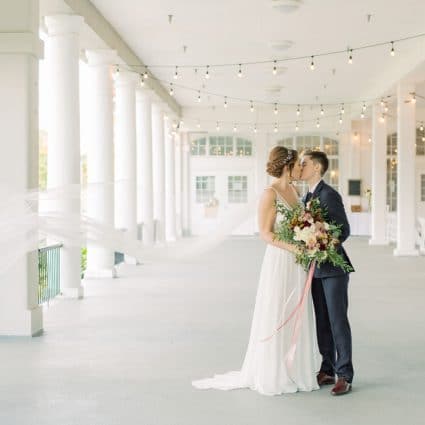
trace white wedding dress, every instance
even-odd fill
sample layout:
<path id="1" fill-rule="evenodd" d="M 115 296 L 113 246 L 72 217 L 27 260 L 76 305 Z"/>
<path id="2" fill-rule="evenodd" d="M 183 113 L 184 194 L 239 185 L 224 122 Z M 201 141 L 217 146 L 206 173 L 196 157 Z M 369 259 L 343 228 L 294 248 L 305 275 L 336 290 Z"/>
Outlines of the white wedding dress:
<path id="1" fill-rule="evenodd" d="M 319 389 L 316 379 L 316 375 L 320 366 L 320 357 L 316 340 L 315 321 L 311 295 L 311 291 L 308 295 L 301 316 L 301 325 L 296 343 L 296 348 L 292 363 L 288 361 L 288 355 L 293 341 L 295 318 L 277 332 L 278 327 L 284 322 L 295 308 L 302 296 L 307 276 L 306 272 L 296 263 L 294 255 L 287 251 L 268 244 L 265 253 L 261 269 L 249 342 L 241 371 L 234 371 L 211 378 L 193 381 L 192 385 L 199 389 L 210 389 L 229 390 L 241 388 L 249 388 L 265 395 L 275 395 L 300 391 L 310 391 Z M 276 193 L 276 202 L 287 208 L 292 208 Z M 282 216 L 278 214 L 276 218 L 276 223 L 282 220 Z"/>

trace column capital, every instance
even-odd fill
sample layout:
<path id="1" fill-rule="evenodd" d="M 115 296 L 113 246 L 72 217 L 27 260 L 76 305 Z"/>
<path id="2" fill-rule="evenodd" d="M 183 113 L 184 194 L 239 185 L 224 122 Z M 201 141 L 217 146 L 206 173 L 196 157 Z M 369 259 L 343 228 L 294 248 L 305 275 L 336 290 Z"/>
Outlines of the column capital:
<path id="1" fill-rule="evenodd" d="M 114 74 L 115 85 L 119 86 L 134 85 L 138 82 L 138 76 L 139 75 L 134 72 L 122 70 L 120 70 L 120 71 Z"/>
<path id="2" fill-rule="evenodd" d="M 45 16 L 44 20 L 49 34 L 51 36 L 63 35 L 68 34 L 79 34 L 81 30 L 82 26 L 84 22 L 84 17 L 77 15 L 72 15 L 62 14 L 60 15 L 53 15 Z"/>
<path id="3" fill-rule="evenodd" d="M 88 65 L 93 66 L 97 66 L 112 65 L 117 63 L 117 54 L 116 50 L 108 49 L 87 49 L 85 52 L 87 60 Z"/>

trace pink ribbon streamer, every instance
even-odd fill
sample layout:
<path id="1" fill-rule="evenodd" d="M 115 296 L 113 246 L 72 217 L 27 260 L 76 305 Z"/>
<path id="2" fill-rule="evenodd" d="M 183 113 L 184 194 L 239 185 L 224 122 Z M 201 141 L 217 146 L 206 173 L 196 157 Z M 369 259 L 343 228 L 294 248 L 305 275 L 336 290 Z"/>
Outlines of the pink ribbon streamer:
<path id="1" fill-rule="evenodd" d="M 302 321 L 302 314 L 304 310 L 306 300 L 311 287 L 315 266 L 315 261 L 310 266 L 310 267 L 304 287 L 304 289 L 300 299 L 293 311 L 290 314 L 287 319 L 278 326 L 273 334 L 259 341 L 261 342 L 265 342 L 269 340 L 275 336 L 285 325 L 289 323 L 294 316 L 296 316 L 295 321 L 293 333 L 291 340 L 291 345 L 289 351 L 285 357 L 286 363 L 288 368 L 291 369 L 293 364 L 299 335 L 301 327 Z"/>

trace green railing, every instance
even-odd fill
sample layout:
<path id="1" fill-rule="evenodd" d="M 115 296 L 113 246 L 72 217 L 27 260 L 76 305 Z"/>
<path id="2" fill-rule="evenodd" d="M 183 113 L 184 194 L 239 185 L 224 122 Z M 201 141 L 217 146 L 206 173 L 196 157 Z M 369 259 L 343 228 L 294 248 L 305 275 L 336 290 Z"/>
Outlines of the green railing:
<path id="1" fill-rule="evenodd" d="M 38 291 L 38 303 L 40 304 L 47 303 L 56 296 L 60 294 L 60 250 L 62 246 L 60 243 L 55 245 L 39 248 L 38 253 L 39 282 Z"/>

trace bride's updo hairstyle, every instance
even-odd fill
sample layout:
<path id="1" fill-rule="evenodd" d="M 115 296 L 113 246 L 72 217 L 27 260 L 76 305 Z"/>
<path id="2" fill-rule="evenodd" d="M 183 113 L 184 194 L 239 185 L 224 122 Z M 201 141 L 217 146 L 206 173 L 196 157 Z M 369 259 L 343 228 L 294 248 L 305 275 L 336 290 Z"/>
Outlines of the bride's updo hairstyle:
<path id="1" fill-rule="evenodd" d="M 266 170 L 269 175 L 278 178 L 280 178 L 284 170 L 286 165 L 291 173 L 294 165 L 298 158 L 298 152 L 295 150 L 288 149 L 282 146 L 275 146 L 271 151 L 269 155 L 269 159 L 267 163 Z"/>

